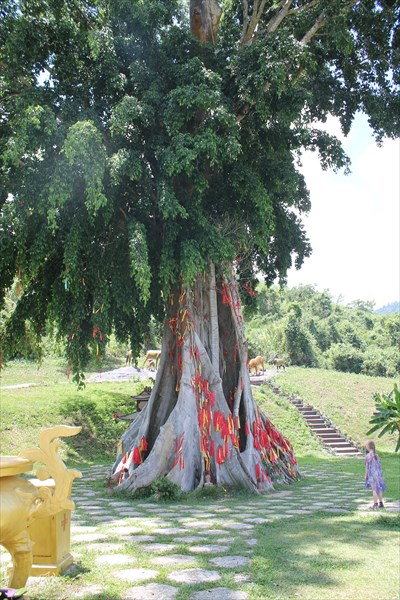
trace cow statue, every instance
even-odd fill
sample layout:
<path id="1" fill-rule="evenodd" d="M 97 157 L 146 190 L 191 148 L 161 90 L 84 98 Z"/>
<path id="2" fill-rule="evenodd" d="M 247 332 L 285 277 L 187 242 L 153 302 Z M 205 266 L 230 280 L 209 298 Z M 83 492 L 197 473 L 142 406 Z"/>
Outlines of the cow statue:
<path id="1" fill-rule="evenodd" d="M 258 375 L 259 373 L 259 369 L 262 369 L 262 373 L 264 373 L 265 369 L 264 362 L 264 358 L 261 356 L 257 356 L 249 361 L 249 371 L 251 375 L 252 370 L 255 370 L 255 374 Z"/>

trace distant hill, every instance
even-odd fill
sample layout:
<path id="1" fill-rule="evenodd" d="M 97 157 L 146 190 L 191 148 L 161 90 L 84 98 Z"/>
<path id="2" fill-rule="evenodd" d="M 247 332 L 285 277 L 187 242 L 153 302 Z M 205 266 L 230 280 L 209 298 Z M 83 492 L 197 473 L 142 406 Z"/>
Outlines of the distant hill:
<path id="1" fill-rule="evenodd" d="M 395 301 L 380 308 L 373 311 L 377 314 L 388 314 L 393 313 L 400 312 L 400 303 L 399 301 Z"/>

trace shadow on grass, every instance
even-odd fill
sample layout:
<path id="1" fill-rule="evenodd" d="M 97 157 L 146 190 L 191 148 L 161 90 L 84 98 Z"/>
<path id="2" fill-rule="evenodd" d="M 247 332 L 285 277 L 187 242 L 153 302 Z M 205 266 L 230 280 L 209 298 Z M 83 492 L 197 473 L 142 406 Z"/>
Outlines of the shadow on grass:
<path id="1" fill-rule="evenodd" d="M 322 472 L 327 474 L 332 473 L 337 477 L 338 474 L 352 475 L 355 479 L 364 485 L 365 469 L 365 461 L 364 456 L 357 457 L 320 456 L 308 455 L 298 457 L 299 466 L 305 478 L 295 485 L 304 486 L 317 482 L 319 476 L 309 471 L 310 467 L 317 472 Z M 391 453 L 383 452 L 379 454 L 387 489 L 384 495 L 388 497 L 399 498 L 400 480 L 399 457 L 397 453 Z M 369 491 L 365 490 L 367 500 L 372 500 L 372 495 Z"/>
<path id="2" fill-rule="evenodd" d="M 292 598 L 306 593 L 310 597 L 317 598 L 323 592 L 323 597 L 340 597 L 339 590 L 348 577 L 354 578 L 351 584 L 357 590 L 357 581 L 363 582 L 365 577 L 370 575 L 371 569 L 369 558 L 371 551 L 381 539 L 387 538 L 390 533 L 393 544 L 398 537 L 397 532 L 400 528 L 400 515 L 372 515 L 360 521 L 359 515 L 348 515 L 334 516 L 319 512 L 312 515 L 294 520 L 285 520 L 263 525 L 258 528 L 259 538 L 259 545 L 255 551 L 253 561 L 254 583 L 265 591 L 265 598 Z M 396 590 L 396 581 L 392 585 Z"/>

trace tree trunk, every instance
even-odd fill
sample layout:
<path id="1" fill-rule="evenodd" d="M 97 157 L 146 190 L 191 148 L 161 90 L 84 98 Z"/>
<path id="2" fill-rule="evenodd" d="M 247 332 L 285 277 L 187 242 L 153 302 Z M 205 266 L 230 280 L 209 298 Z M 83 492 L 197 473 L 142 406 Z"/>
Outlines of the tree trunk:
<path id="1" fill-rule="evenodd" d="M 221 13 L 221 8 L 216 0 L 190 0 L 190 18 L 192 34 L 203 44 L 207 42 L 214 44 L 216 40 Z"/>
<path id="2" fill-rule="evenodd" d="M 190 290 L 175 290 L 171 295 L 164 331 L 160 364 L 155 383 L 147 406 L 137 417 L 122 437 L 118 454 L 113 470 L 118 489 L 134 490 L 148 486 L 157 479 L 167 476 L 186 492 L 203 485 L 205 477 L 220 486 L 243 487 L 253 491 L 271 489 L 274 482 L 287 483 L 297 478 L 299 473 L 293 451 L 289 442 L 260 411 L 252 396 L 248 367 L 247 347 L 245 339 L 238 292 L 234 279 L 217 278 L 212 264 L 209 273 L 199 277 Z M 126 478 L 119 477 L 125 468 Z"/>

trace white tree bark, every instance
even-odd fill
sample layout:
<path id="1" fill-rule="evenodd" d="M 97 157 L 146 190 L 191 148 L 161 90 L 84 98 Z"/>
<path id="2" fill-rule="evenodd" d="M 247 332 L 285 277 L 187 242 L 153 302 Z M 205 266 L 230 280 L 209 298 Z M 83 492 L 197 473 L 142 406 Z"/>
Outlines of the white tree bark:
<path id="1" fill-rule="evenodd" d="M 261 413 L 253 398 L 247 366 L 247 351 L 238 291 L 233 280 L 216 279 L 213 271 L 209 274 L 201 275 L 190 290 L 175 292 L 165 328 L 160 365 L 153 390 L 147 406 L 132 423 L 123 436 L 113 471 L 116 478 L 124 467 L 128 469 L 128 478 L 119 481 L 119 489 L 134 490 L 151 485 L 156 480 L 166 476 L 186 491 L 202 486 L 206 475 L 217 485 L 240 487 L 254 491 L 267 490 L 273 486 L 273 481 L 288 482 L 300 476 L 289 444 Z M 214 351 L 221 345 L 225 361 L 219 360 Z M 216 326 L 204 326 L 212 313 Z"/>

